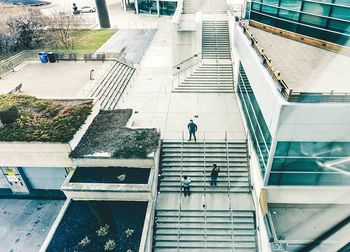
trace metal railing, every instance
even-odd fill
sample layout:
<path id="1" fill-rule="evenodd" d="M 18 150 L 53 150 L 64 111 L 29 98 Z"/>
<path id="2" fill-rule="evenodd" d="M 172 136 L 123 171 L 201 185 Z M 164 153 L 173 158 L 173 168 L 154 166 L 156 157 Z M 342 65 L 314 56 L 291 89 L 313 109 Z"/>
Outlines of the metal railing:
<path id="1" fill-rule="evenodd" d="M 334 91 L 326 92 L 307 92 L 295 91 L 289 87 L 285 81 L 281 77 L 281 73 L 275 68 L 271 62 L 271 60 L 268 56 L 264 51 L 264 48 L 262 48 L 249 30 L 248 25 L 244 24 L 241 18 L 235 17 L 236 22 L 238 22 L 238 26 L 242 28 L 244 34 L 250 41 L 253 48 L 258 55 L 261 59 L 263 64 L 268 72 L 279 88 L 279 91 L 284 98 L 289 102 L 313 103 L 326 102 L 350 102 L 350 93 L 344 92 L 332 92 Z"/>
<path id="2" fill-rule="evenodd" d="M 198 52 L 196 53 L 184 60 L 183 60 L 177 64 L 172 67 L 176 69 L 176 70 L 183 70 L 187 68 L 201 60 L 202 54 L 202 52 Z M 190 65 L 182 69 L 182 66 L 186 64 L 186 63 L 190 63 L 188 64 Z M 195 60 L 195 62 L 190 62 L 194 60 Z M 175 75 L 177 73 L 176 71 Z M 178 71 L 180 72 L 182 71 Z"/>
<path id="3" fill-rule="evenodd" d="M 203 141 L 203 183 L 204 189 L 203 187 L 204 193 L 204 206 L 203 204 L 204 212 L 204 236 L 205 240 L 204 241 L 205 243 L 204 246 L 206 252 L 207 248 L 207 212 L 206 195 L 206 143 L 205 134 L 204 132 Z"/>
<path id="4" fill-rule="evenodd" d="M 130 67 L 134 68 L 134 64 L 130 61 L 124 58 L 125 55 L 118 53 L 99 53 L 88 51 L 83 51 L 73 50 L 69 51 L 53 50 L 55 55 L 55 59 L 59 61 L 61 60 L 78 61 L 118 61 Z M 0 76 L 7 73 L 11 71 L 14 72 L 14 68 L 24 62 L 28 60 L 34 60 L 39 59 L 38 54 L 41 51 L 37 50 L 25 50 L 5 60 L 0 63 Z"/>
<path id="5" fill-rule="evenodd" d="M 215 43 L 216 59 L 217 69 L 218 85 L 218 94 L 220 94 L 220 71 L 219 67 L 218 50 L 218 46 L 217 35 L 216 18 L 214 18 L 215 35 Z"/>
<path id="6" fill-rule="evenodd" d="M 231 228 L 232 249 L 233 252 L 235 250 L 234 237 L 234 224 L 232 206 L 232 201 L 230 192 L 231 186 L 230 182 L 230 178 L 229 165 L 230 167 L 229 158 L 229 151 L 228 144 L 227 131 L 225 131 L 225 137 L 226 151 L 227 169 L 228 190 L 229 208 L 230 212 Z"/>

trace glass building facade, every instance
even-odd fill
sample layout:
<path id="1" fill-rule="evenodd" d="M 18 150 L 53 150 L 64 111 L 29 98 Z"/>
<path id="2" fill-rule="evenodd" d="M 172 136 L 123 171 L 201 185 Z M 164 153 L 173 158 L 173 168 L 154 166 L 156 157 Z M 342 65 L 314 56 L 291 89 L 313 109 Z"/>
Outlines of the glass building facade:
<path id="1" fill-rule="evenodd" d="M 140 13 L 155 15 L 172 15 L 175 13 L 177 6 L 177 2 L 176 0 L 172 1 L 172 0 L 163 1 L 157 0 L 137 0 L 139 14 Z"/>
<path id="2" fill-rule="evenodd" d="M 276 148 L 268 184 L 271 185 L 283 185 L 326 186 L 337 186 L 350 185 L 350 159 L 349 155 L 350 151 L 350 142 L 278 142 Z"/>
<path id="3" fill-rule="evenodd" d="M 265 176 L 271 145 L 272 138 L 267 125 L 264 118 L 257 101 L 246 74 L 242 65 L 240 63 L 239 72 L 239 77 L 237 91 L 239 97 L 243 112 L 253 144 L 254 148 L 259 160 L 259 165 L 261 170 L 262 176 Z"/>
<path id="4" fill-rule="evenodd" d="M 250 15 L 250 19 L 269 25 L 293 32 L 342 45 L 346 46 L 350 46 L 350 0 L 252 0 Z"/>

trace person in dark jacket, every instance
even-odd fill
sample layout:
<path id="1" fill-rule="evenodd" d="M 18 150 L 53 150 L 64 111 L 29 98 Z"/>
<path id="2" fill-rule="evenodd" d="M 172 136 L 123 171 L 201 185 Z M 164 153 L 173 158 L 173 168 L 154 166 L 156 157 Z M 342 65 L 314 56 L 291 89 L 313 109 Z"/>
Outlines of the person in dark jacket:
<path id="1" fill-rule="evenodd" d="M 217 186 L 217 179 L 220 171 L 219 166 L 218 168 L 216 164 L 213 164 L 213 168 L 211 172 L 211 180 L 210 185 L 213 186 Z"/>
<path id="2" fill-rule="evenodd" d="M 184 196 L 188 196 L 186 195 L 190 196 L 191 192 L 190 194 L 190 187 L 191 181 L 189 177 L 185 175 L 185 177 L 184 175 L 181 181 L 182 189 L 183 187 Z"/>
<path id="3" fill-rule="evenodd" d="M 189 131 L 189 140 L 187 141 L 191 141 L 192 137 L 192 134 L 196 143 L 196 137 L 195 133 L 196 133 L 198 127 L 197 126 L 193 121 L 194 120 L 190 120 L 190 121 L 187 126 Z"/>

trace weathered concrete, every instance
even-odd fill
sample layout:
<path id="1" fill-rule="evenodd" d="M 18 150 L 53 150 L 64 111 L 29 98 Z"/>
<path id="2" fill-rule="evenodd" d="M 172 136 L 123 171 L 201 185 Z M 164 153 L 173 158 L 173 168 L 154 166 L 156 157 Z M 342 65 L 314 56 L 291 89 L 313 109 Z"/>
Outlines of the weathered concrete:
<path id="1" fill-rule="evenodd" d="M 110 39 L 100 48 L 99 48 L 97 52 L 101 52 L 120 53 L 124 55 L 127 60 L 131 61 L 137 65 L 141 60 L 146 51 L 156 32 L 156 29 L 123 29 L 118 32 Z"/>
<path id="2" fill-rule="evenodd" d="M 1 210 L 0 219 L 0 251 L 7 251 L 20 252 L 24 251 L 29 252 L 38 252 L 49 230 L 64 202 L 60 200 L 37 200 L 15 199 L 0 199 L 0 212 Z"/>

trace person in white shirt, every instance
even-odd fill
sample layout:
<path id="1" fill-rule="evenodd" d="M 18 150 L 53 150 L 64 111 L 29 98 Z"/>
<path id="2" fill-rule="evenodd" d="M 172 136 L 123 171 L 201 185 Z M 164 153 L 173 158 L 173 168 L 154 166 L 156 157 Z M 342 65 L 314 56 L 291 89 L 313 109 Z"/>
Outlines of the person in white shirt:
<path id="1" fill-rule="evenodd" d="M 189 177 L 185 175 L 184 175 L 181 181 L 181 184 L 183 188 L 184 196 L 188 196 L 186 195 L 190 196 L 191 192 L 190 194 L 190 187 L 191 181 Z"/>

